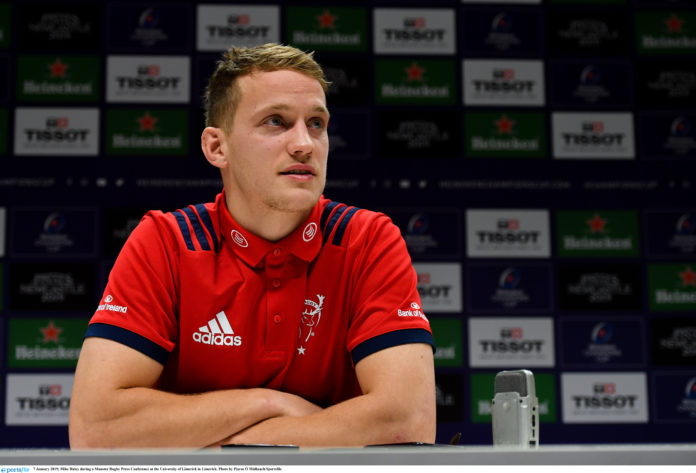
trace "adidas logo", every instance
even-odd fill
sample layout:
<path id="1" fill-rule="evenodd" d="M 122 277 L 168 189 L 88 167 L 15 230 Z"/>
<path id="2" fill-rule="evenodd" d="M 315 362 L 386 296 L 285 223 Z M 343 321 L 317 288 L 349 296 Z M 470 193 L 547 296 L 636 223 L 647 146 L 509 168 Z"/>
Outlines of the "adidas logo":
<path id="1" fill-rule="evenodd" d="M 242 346 L 242 336 L 235 335 L 224 311 L 220 311 L 214 318 L 209 321 L 207 325 L 201 326 L 198 331 L 193 333 L 193 338 L 195 342 L 217 346 Z"/>

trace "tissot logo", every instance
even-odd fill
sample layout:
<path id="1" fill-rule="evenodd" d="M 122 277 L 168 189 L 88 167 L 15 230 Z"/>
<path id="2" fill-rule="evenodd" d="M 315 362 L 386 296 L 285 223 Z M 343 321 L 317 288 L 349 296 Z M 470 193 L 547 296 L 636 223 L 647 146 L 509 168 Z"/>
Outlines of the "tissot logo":
<path id="1" fill-rule="evenodd" d="M 417 286 L 423 306 L 423 310 L 427 313 L 434 312 L 460 312 L 462 308 L 461 279 L 461 266 L 457 263 L 415 263 L 414 267 L 416 271 L 418 280 Z"/>
<path id="2" fill-rule="evenodd" d="M 455 54 L 455 44 L 454 9 L 410 9 L 376 8 L 374 12 L 374 32 L 375 44 L 375 53 L 398 54 Z"/>
<path id="3" fill-rule="evenodd" d="M 632 114 L 628 113 L 576 113 L 554 112 L 552 116 L 553 144 L 554 158 L 561 159 L 631 159 L 635 157 Z"/>
<path id="4" fill-rule="evenodd" d="M 73 375 L 63 374 L 42 375 L 26 374 L 9 374 L 7 378 L 7 391 L 5 415 L 5 425 L 67 425 L 73 380 Z"/>
<path id="5" fill-rule="evenodd" d="M 513 210 L 491 209 L 485 210 L 473 209 L 467 211 L 466 217 L 467 223 L 467 256 L 472 257 L 515 257 L 519 258 L 534 257 L 550 257 L 550 249 L 548 219 L 548 212 L 544 210 Z"/>
<path id="6" fill-rule="evenodd" d="M 554 350 L 553 327 L 552 318 L 503 318 L 495 317 L 479 318 L 471 317 L 469 321 L 469 350 L 471 367 L 493 367 L 554 366 Z"/>
<path id="7" fill-rule="evenodd" d="M 107 102 L 147 102 L 170 103 L 185 103 L 189 101 L 190 58 L 186 56 L 108 56 L 107 61 Z"/>
<path id="8" fill-rule="evenodd" d="M 272 42 L 279 42 L 279 8 L 275 6 L 222 5 L 197 5 L 197 48 L 201 51 L 225 51 L 230 45 L 241 46 L 254 46 Z"/>
<path id="9" fill-rule="evenodd" d="M 463 62 L 464 105 L 496 105 L 525 106 L 544 105 L 545 101 L 543 66 L 542 61 L 528 60 L 509 60 L 467 59 Z"/>
<path id="10" fill-rule="evenodd" d="M 563 422 L 568 423 L 644 423 L 648 421 L 647 397 L 647 386 L 645 373 L 563 373 L 561 377 L 563 405 Z"/>
<path id="11" fill-rule="evenodd" d="M 99 111 L 95 109 L 84 109 L 24 108 L 18 107 L 15 112 L 15 137 L 14 150 L 16 155 L 96 155 L 98 148 L 98 117 Z"/>

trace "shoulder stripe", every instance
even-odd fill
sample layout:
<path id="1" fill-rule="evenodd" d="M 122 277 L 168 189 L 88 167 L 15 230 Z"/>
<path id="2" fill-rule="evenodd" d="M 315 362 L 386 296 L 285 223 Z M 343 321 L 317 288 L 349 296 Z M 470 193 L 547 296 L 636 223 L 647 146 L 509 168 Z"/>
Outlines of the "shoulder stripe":
<path id="1" fill-rule="evenodd" d="M 341 217 L 348 207 L 343 204 L 339 204 L 331 217 L 328 222 L 323 232 L 323 242 L 326 243 L 330 234 Z"/>
<path id="2" fill-rule="evenodd" d="M 172 212 L 176 219 L 186 244 L 187 249 L 194 251 L 195 249 L 191 237 L 186 219 L 183 214 L 178 211 L 174 211 L 176 212 Z"/>
<path id="3" fill-rule="evenodd" d="M 136 350 L 148 356 L 163 365 L 167 363 L 169 353 L 166 349 L 146 338 L 134 332 L 117 326 L 101 323 L 94 323 L 89 325 L 84 338 L 92 337 L 96 337 L 108 339 L 118 342 Z"/>
<path id="4" fill-rule="evenodd" d="M 194 206 L 199 215 L 202 222 L 205 226 L 212 238 L 215 250 L 217 250 L 219 246 L 219 242 L 218 237 L 213 224 L 209 213 L 204 204 L 198 204 Z"/>
<path id="5" fill-rule="evenodd" d="M 334 201 L 330 201 L 325 208 L 322 213 L 320 220 L 320 227 L 324 232 L 325 225 L 329 217 L 332 212 L 339 204 L 339 202 Z"/>
<path id="6" fill-rule="evenodd" d="M 353 207 L 346 211 L 344 217 L 342 218 L 333 238 L 332 244 L 337 246 L 341 246 L 343 236 L 351 219 L 356 212 L 361 209 Z"/>
<path id="7" fill-rule="evenodd" d="M 200 221 L 198 217 L 194 211 L 191 208 L 187 207 L 182 210 L 187 216 L 193 228 L 196 237 L 202 249 L 208 251 L 211 249 L 204 230 Z"/>
<path id="8" fill-rule="evenodd" d="M 353 364 L 357 364 L 362 359 L 378 351 L 395 346 L 414 343 L 422 343 L 429 344 L 435 353 L 435 344 L 431 333 L 425 329 L 417 328 L 411 329 L 404 329 L 385 333 L 369 339 L 361 343 L 354 348 L 351 353 Z"/>

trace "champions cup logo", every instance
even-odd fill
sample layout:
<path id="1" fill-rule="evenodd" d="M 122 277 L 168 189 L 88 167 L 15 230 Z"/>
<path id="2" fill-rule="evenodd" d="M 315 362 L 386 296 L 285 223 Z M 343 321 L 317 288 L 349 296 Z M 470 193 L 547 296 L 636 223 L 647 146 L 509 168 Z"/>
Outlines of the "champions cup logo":
<path id="1" fill-rule="evenodd" d="M 696 377 L 690 379 L 687 383 L 685 387 L 685 396 L 687 399 L 696 401 Z"/>
<path id="2" fill-rule="evenodd" d="M 678 220 L 676 224 L 676 230 L 677 234 L 682 235 L 692 235 L 696 234 L 696 213 L 692 214 L 685 214 L 681 216 Z"/>
<path id="3" fill-rule="evenodd" d="M 690 136 L 693 130 L 692 123 L 690 119 L 680 116 L 675 119 L 672 123 L 670 127 L 670 135 L 674 137 L 681 138 Z"/>
<path id="4" fill-rule="evenodd" d="M 502 12 L 494 17 L 491 26 L 491 30 L 496 33 L 508 33 L 511 31 L 513 23 L 512 18 L 508 13 Z"/>
<path id="5" fill-rule="evenodd" d="M 603 323 L 598 323 L 593 329 L 591 333 L 591 341 L 596 344 L 604 344 L 608 343 L 611 339 L 613 334 L 613 328 L 611 324 Z"/>
<path id="6" fill-rule="evenodd" d="M 501 289 L 515 289 L 519 285 L 521 277 L 521 271 L 517 268 L 507 268 L 501 273 L 498 284 Z"/>

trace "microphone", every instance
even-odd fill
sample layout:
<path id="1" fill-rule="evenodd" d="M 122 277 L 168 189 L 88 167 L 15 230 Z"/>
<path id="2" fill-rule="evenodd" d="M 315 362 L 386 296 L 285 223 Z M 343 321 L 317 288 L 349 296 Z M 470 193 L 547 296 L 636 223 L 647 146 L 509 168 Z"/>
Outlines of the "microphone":
<path id="1" fill-rule="evenodd" d="M 538 399 L 536 395 L 534 377 L 530 370 L 516 370 L 514 371 L 501 371 L 496 375 L 494 385 L 494 397 L 492 403 L 492 422 L 493 442 L 494 446 L 533 448 L 538 447 L 539 430 L 538 405 Z"/>

